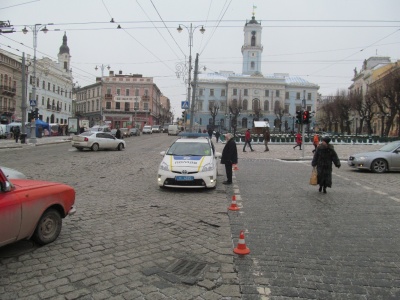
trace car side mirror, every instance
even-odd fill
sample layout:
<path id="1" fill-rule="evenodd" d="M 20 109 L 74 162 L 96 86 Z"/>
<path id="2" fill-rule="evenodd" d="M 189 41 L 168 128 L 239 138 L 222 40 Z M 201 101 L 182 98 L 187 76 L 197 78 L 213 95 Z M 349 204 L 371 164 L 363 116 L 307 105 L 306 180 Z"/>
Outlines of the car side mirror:
<path id="1" fill-rule="evenodd" d="M 0 185 L 0 190 L 4 192 L 8 192 L 11 191 L 12 185 L 9 181 L 3 181 L 5 182 L 1 182 Z"/>

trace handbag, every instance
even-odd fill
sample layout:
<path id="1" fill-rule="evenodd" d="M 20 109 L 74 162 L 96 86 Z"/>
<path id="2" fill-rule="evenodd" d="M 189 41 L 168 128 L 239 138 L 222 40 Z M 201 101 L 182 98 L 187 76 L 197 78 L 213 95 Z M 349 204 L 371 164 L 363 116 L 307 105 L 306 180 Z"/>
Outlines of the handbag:
<path id="1" fill-rule="evenodd" d="M 317 175 L 317 171 L 316 167 L 313 167 L 313 168 L 310 179 L 310 185 L 317 185 L 318 181 Z"/>

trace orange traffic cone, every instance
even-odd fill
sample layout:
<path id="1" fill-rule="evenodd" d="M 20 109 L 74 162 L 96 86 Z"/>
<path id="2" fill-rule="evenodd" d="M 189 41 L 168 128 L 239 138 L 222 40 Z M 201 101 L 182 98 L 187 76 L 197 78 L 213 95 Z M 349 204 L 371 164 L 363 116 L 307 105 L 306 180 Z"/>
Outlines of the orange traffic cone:
<path id="1" fill-rule="evenodd" d="M 233 169 L 234 171 L 239 170 L 237 166 L 237 164 L 233 164 Z"/>
<path id="2" fill-rule="evenodd" d="M 238 211 L 239 209 L 239 208 L 236 203 L 236 197 L 234 194 L 232 197 L 232 201 L 230 207 L 229 205 L 228 209 L 234 211 Z"/>
<path id="3" fill-rule="evenodd" d="M 237 254 L 244 255 L 248 254 L 250 253 L 250 249 L 246 246 L 244 238 L 244 232 L 243 229 L 240 233 L 239 241 L 237 246 L 238 247 L 234 248 L 233 252 Z"/>

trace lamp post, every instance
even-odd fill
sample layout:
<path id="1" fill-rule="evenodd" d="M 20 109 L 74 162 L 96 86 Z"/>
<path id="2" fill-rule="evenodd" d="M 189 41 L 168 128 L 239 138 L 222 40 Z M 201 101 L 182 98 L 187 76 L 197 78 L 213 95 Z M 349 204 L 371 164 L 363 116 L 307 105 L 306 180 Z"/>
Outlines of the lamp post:
<path id="1" fill-rule="evenodd" d="M 101 73 L 101 84 L 103 85 L 104 68 L 105 69 L 106 67 L 109 71 L 110 70 L 110 66 L 109 65 L 105 66 L 106 65 L 101 64 L 99 68 L 96 64 L 95 68 L 96 72 L 100 67 Z M 103 123 L 103 93 L 101 93 L 100 96 L 100 125 L 104 124 Z"/>
<path id="2" fill-rule="evenodd" d="M 30 28 L 33 33 L 33 47 L 34 51 L 33 64 L 33 78 L 32 83 L 33 81 L 32 92 L 32 99 L 30 99 L 29 98 L 32 109 L 32 113 L 34 111 L 38 104 L 37 102 L 36 104 L 36 60 L 37 38 L 37 34 L 40 30 L 41 31 L 46 34 L 48 32 L 47 25 L 53 25 L 53 23 L 50 23 L 46 24 L 35 24 L 31 26 L 27 25 L 22 30 L 23 33 L 27 35 L 28 31 L 27 27 Z M 31 128 L 30 143 L 36 144 L 36 120 L 38 117 L 37 115 L 33 122 L 31 122 Z"/>
<path id="3" fill-rule="evenodd" d="M 193 28 L 192 24 L 191 22 L 190 27 L 190 28 L 184 25 L 180 24 L 179 25 L 177 29 L 179 33 L 181 33 L 183 29 L 182 29 L 181 25 L 182 26 L 187 29 L 187 30 L 189 34 L 189 54 L 188 83 L 188 101 L 190 104 L 191 84 L 191 76 L 192 66 L 191 61 L 192 59 L 191 52 L 193 44 L 193 34 L 195 30 L 201 26 L 200 32 L 204 35 L 205 30 L 203 26 L 204 25 L 199 25 Z M 190 118 L 190 132 L 192 129 L 194 115 L 193 117 L 195 107 L 194 103 L 194 99 L 192 99 L 190 106 L 191 107 Z"/>
<path id="4" fill-rule="evenodd" d="M 229 119 L 229 123 L 228 130 L 229 128 L 228 132 L 231 132 L 231 118 L 232 114 L 230 111 L 228 115 L 228 113 L 226 114 L 225 115 L 226 119 L 230 118 Z"/>

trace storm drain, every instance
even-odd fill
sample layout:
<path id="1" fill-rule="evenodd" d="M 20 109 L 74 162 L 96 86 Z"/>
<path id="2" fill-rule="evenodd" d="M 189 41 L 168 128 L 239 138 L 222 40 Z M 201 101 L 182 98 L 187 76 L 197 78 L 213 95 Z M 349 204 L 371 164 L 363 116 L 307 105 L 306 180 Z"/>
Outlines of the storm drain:
<path id="1" fill-rule="evenodd" d="M 177 259 L 170 265 L 166 268 L 166 272 L 172 273 L 178 276 L 186 276 L 197 277 L 200 275 L 207 265 L 206 263 L 202 262 L 198 262 L 190 261 L 182 259 Z"/>

